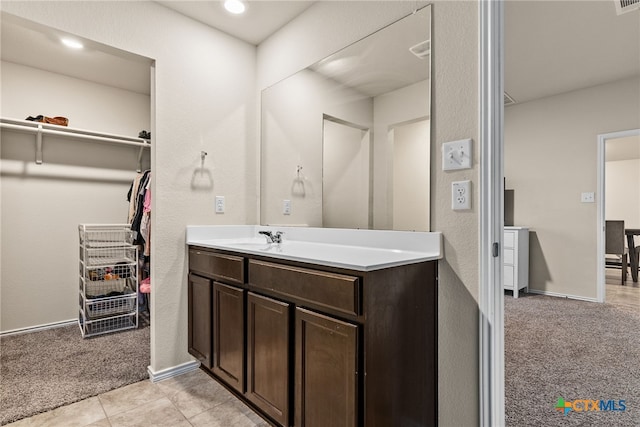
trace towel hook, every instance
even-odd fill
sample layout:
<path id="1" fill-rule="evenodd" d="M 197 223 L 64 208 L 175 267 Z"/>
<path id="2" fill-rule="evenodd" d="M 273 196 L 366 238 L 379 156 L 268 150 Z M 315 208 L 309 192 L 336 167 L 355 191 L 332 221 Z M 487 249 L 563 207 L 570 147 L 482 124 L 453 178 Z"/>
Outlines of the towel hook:
<path id="1" fill-rule="evenodd" d="M 205 159 L 205 157 L 209 154 L 206 151 L 201 151 L 201 159 L 203 163 Z"/>

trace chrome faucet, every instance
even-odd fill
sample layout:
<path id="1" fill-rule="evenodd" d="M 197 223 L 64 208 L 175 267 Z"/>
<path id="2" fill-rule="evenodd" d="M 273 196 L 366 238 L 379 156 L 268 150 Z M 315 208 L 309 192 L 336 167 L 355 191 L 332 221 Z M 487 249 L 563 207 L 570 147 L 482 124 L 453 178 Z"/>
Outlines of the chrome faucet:
<path id="1" fill-rule="evenodd" d="M 267 243 L 275 243 L 279 244 L 282 243 L 282 236 L 284 233 L 280 231 L 277 231 L 274 233 L 270 231 L 259 231 L 259 234 L 265 235 L 266 239 L 267 239 Z"/>

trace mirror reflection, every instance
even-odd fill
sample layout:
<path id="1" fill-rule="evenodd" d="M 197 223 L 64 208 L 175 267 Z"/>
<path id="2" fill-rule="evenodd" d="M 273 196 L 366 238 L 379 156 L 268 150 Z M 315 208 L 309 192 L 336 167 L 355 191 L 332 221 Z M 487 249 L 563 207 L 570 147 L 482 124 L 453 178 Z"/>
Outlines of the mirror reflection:
<path id="1" fill-rule="evenodd" d="M 429 231 L 430 145 L 430 96 L 431 20 L 430 7 L 427 6 L 264 90 L 262 96 L 261 185 L 261 224 L 266 225 L 293 225 L 321 227 L 383 229 Z"/>

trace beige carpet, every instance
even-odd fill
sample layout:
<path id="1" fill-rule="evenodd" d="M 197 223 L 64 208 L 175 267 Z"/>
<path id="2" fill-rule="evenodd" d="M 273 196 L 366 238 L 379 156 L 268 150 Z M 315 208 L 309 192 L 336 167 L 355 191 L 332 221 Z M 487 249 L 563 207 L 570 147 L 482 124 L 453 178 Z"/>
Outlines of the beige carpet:
<path id="1" fill-rule="evenodd" d="M 149 327 L 119 332 L 83 339 L 77 324 L 48 330 L 2 337 L 0 339 L 0 424 L 4 424 L 102 393 L 129 384 L 148 378 L 147 369 L 150 360 L 149 343 Z"/>
<path id="2" fill-rule="evenodd" d="M 640 426 L 640 312 L 611 305 L 534 295 L 529 295 L 516 299 L 505 295 L 505 401 L 507 426 Z M 621 409 L 619 401 L 623 399 L 627 410 L 590 411 L 570 411 L 566 415 L 555 409 L 559 397 L 571 402 L 584 399 L 594 400 L 615 401 L 617 409 Z M 580 402 L 578 409 L 585 406 Z"/>

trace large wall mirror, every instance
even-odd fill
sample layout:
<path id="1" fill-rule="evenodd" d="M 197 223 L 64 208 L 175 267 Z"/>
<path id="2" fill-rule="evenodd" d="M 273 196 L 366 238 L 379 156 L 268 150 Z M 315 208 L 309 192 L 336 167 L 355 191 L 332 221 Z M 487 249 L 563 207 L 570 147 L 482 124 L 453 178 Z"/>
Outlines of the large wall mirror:
<path id="1" fill-rule="evenodd" d="M 261 170 L 261 224 L 266 225 L 291 225 L 324 227 L 429 231 L 430 169 L 430 122 L 431 8 L 426 6 L 382 29 L 262 91 Z"/>

